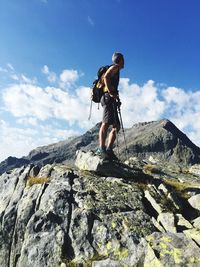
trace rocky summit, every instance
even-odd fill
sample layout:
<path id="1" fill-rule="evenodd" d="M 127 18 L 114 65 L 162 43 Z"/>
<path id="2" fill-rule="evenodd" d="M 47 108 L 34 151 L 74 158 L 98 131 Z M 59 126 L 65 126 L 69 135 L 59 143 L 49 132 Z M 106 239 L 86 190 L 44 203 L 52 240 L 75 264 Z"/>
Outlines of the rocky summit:
<path id="1" fill-rule="evenodd" d="M 119 155 L 120 159 L 124 160 L 128 157 L 135 156 L 141 159 L 149 160 L 149 158 L 153 156 L 154 160 L 165 162 L 163 161 L 182 166 L 192 165 L 196 163 L 200 163 L 200 148 L 193 144 L 187 136 L 182 132 L 171 122 L 168 120 L 164 119 L 162 120 L 135 124 L 133 127 L 124 130 L 126 141 L 126 145 L 125 145 L 123 132 L 121 130 L 118 136 L 118 147 L 115 148 L 115 152 Z M 0 163 L 0 174 L 17 167 L 21 167 L 30 164 L 36 164 L 40 166 L 43 166 L 47 164 L 60 163 L 66 163 L 73 166 L 77 149 L 84 149 L 85 151 L 94 150 L 98 147 L 98 135 L 100 124 L 97 124 L 95 127 L 88 131 L 83 135 L 53 144 L 47 146 L 39 147 L 31 151 L 28 156 L 21 158 L 10 157 L 4 161 Z M 126 147 L 128 150 L 128 156 L 127 153 Z"/>
<path id="2" fill-rule="evenodd" d="M 177 266 L 200 267 L 200 178 L 199 149 L 173 124 L 168 119 L 155 122 L 141 123 L 125 130 L 128 152 L 127 153 L 123 135 L 118 135 L 119 147 L 114 149 L 120 156 L 121 161 L 110 161 L 99 158 L 94 152 L 97 146 L 99 125 L 79 137 L 36 149 L 30 152 L 28 156 L 18 159 L 10 157 L 0 164 L 0 267 L 137 267 L 171 267 Z"/>
<path id="3" fill-rule="evenodd" d="M 63 163 L 47 164 L 41 167 L 31 164 L 3 173 L 0 177 L 0 267 L 66 267 L 70 266 L 87 267 L 118 267 L 125 266 L 135 267 L 164 266 L 168 267 L 181 266 L 200 266 L 200 166 L 196 165 L 187 168 L 168 164 L 156 163 L 148 163 L 136 157 L 129 158 L 126 162 L 104 161 L 95 155 L 93 151 L 77 150 L 75 158 L 75 165 L 73 169 Z"/>

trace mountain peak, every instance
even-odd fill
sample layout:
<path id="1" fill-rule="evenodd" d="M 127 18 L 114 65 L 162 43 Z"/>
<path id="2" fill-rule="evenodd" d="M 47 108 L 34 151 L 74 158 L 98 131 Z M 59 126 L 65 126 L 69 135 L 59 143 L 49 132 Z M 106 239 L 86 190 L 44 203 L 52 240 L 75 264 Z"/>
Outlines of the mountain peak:
<path id="1" fill-rule="evenodd" d="M 157 121 L 143 122 L 135 124 L 130 128 L 125 129 L 125 136 L 129 154 L 128 157 L 136 157 L 147 160 L 152 157 L 159 161 L 168 161 L 173 164 L 184 165 L 190 165 L 200 162 L 200 148 L 196 146 L 193 142 L 168 119 L 162 119 Z M 84 149 L 85 151 L 94 150 L 98 147 L 98 134 L 101 123 L 98 123 L 84 134 L 74 138 L 46 146 L 39 147 L 31 151 L 28 156 L 19 159 L 11 157 L 0 163 L 0 174 L 11 169 L 32 163 L 42 166 L 48 164 L 66 162 L 73 165 L 75 156 L 77 150 Z M 122 133 L 119 133 L 118 138 L 118 149 L 116 146 L 115 150 L 119 152 L 119 157 L 123 160 L 125 160 L 125 153 L 126 147 L 124 141 L 124 137 Z"/>

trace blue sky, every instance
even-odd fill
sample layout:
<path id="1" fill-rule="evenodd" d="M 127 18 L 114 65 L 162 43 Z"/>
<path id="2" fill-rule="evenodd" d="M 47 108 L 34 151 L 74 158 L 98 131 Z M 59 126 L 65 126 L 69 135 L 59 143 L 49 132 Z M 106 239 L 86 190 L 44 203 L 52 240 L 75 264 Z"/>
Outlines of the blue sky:
<path id="1" fill-rule="evenodd" d="M 1 144 L 0 161 L 11 155 L 20 157 L 27 154 L 33 148 L 66 139 L 71 135 L 81 134 L 94 125 L 101 119 L 101 112 L 93 108 L 92 120 L 88 123 L 89 95 L 89 88 L 95 76 L 99 66 L 111 63 L 111 56 L 114 51 L 121 51 L 125 57 L 125 67 L 121 74 L 120 89 L 123 102 L 122 108 L 125 127 L 130 127 L 136 122 L 160 119 L 164 117 L 171 120 L 193 140 L 199 146 L 200 124 L 199 120 L 200 110 L 199 84 L 200 46 L 200 2 L 196 0 L 189 1 L 171 0 L 80 0 L 0 0 L 0 134 Z"/>

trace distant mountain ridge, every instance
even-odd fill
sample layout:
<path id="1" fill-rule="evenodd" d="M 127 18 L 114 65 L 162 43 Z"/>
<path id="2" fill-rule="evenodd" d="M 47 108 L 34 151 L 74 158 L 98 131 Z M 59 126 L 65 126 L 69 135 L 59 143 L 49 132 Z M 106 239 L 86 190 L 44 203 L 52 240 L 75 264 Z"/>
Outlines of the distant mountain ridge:
<path id="1" fill-rule="evenodd" d="M 157 160 L 168 161 L 180 165 L 191 165 L 196 163 L 200 163 L 200 148 L 197 146 L 182 132 L 170 121 L 166 119 L 164 119 L 157 121 L 147 122 L 134 124 L 131 128 L 125 129 L 125 134 L 128 151 L 129 152 L 128 156 L 131 157 L 135 156 L 146 160 L 151 156 Z M 31 151 L 27 156 L 20 158 L 10 157 L 0 163 L 0 174 L 10 170 L 24 165 L 33 164 L 37 164 L 41 166 L 48 164 L 65 162 L 68 163 L 73 164 L 75 156 L 77 150 L 82 149 L 86 151 L 96 149 L 98 145 L 98 135 L 100 124 L 99 122 L 97 125 L 82 135 L 69 140 L 63 141 L 46 146 L 39 147 Z M 125 151 L 126 149 L 122 132 L 118 137 L 119 148 L 115 148 L 116 154 L 118 150 L 121 160 L 125 159 Z"/>

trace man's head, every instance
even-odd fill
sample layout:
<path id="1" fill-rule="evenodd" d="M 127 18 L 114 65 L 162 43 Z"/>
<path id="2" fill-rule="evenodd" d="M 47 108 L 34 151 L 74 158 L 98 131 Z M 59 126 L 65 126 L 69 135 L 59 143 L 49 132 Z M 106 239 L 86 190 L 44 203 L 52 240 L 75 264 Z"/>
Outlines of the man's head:
<path id="1" fill-rule="evenodd" d="M 121 67 L 119 68 L 124 68 L 124 58 L 122 54 L 118 52 L 115 52 L 112 57 L 112 59 L 113 63 L 117 64 Z"/>

